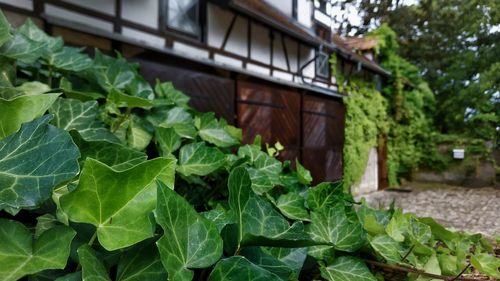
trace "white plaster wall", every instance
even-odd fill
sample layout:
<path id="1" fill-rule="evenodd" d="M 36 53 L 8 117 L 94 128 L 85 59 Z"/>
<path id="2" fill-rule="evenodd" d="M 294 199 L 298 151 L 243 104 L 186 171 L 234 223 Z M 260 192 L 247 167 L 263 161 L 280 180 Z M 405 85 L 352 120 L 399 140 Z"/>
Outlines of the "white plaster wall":
<path id="1" fill-rule="evenodd" d="M 242 68 L 242 61 L 237 59 L 220 54 L 214 54 L 214 61 L 224 64 L 236 67 Z"/>
<path id="2" fill-rule="evenodd" d="M 301 67 L 314 58 L 315 54 L 315 50 L 312 48 L 302 45 L 300 47 L 300 61 L 299 68 Z M 315 75 L 315 63 L 311 62 L 304 68 L 302 72 L 303 76 L 313 78 Z"/>
<path id="3" fill-rule="evenodd" d="M 378 159 L 377 148 L 373 147 L 369 152 L 369 156 L 367 166 L 364 173 L 360 183 L 353 185 L 351 191 L 353 195 L 357 195 L 369 193 L 374 192 L 378 190 Z"/>
<path id="4" fill-rule="evenodd" d="M 89 9 L 111 15 L 114 15 L 115 7 L 115 1 L 92 0 L 87 0 L 83 1 L 79 0 L 63 0 L 63 2 L 66 2 Z"/>
<path id="5" fill-rule="evenodd" d="M 298 42 L 294 40 L 287 37 L 285 37 L 285 43 L 287 50 L 289 60 L 290 64 L 290 68 L 291 72 L 297 72 L 298 68 L 298 60 L 297 56 L 298 52 Z"/>
<path id="6" fill-rule="evenodd" d="M 286 15 L 291 17 L 293 14 L 293 1 L 291 0 L 266 0 L 264 1 L 268 3 L 272 6 L 279 10 Z"/>
<path id="7" fill-rule="evenodd" d="M 287 67 L 286 58 L 281 38 L 281 35 L 278 33 L 274 33 L 273 50 L 273 65 L 282 69 L 287 70 Z"/>
<path id="8" fill-rule="evenodd" d="M 228 28 L 230 24 L 233 15 L 231 12 L 222 9 L 208 2 L 207 7 L 207 39 L 208 45 L 213 47 L 220 48 L 223 42 L 225 32 Z"/>
<path id="9" fill-rule="evenodd" d="M 92 17 L 83 15 L 61 8 L 49 4 L 45 4 L 45 10 L 46 14 L 55 17 L 74 22 L 80 23 L 83 25 L 94 27 L 106 31 L 113 32 L 113 24 L 109 22 Z"/>
<path id="10" fill-rule="evenodd" d="M 31 0 L 0 0 L 0 3 L 4 3 L 17 7 L 29 10 L 33 10 L 33 1 Z"/>
<path id="11" fill-rule="evenodd" d="M 318 10 L 315 10 L 314 14 L 314 18 L 324 24 L 328 26 L 332 25 L 331 24 L 331 18 L 327 15 L 323 13 Z"/>
<path id="12" fill-rule="evenodd" d="M 258 61 L 263 63 L 270 64 L 270 45 L 269 30 L 266 28 L 264 26 L 252 23 L 251 28 L 251 59 Z"/>
<path id="13" fill-rule="evenodd" d="M 310 28 L 312 27 L 312 22 L 311 18 L 312 16 L 313 4 L 311 0 L 297 0 L 297 18 L 298 22 L 307 27 Z"/>
<path id="14" fill-rule="evenodd" d="M 121 6 L 121 14 L 122 18 L 133 22 L 153 28 L 158 30 L 159 16 L 159 0 L 123 0 Z"/>
<path id="15" fill-rule="evenodd" d="M 269 68 L 254 64 L 250 63 L 247 63 L 246 68 L 247 70 L 255 72 L 261 74 L 266 75 L 270 75 L 270 70 Z"/>
<path id="16" fill-rule="evenodd" d="M 241 17 L 237 17 L 235 23 L 226 43 L 225 50 L 232 53 L 245 57 L 248 55 L 247 34 L 248 29 L 247 24 L 248 24 L 247 20 Z M 219 32 L 223 33 L 227 32 L 227 28 Z"/>

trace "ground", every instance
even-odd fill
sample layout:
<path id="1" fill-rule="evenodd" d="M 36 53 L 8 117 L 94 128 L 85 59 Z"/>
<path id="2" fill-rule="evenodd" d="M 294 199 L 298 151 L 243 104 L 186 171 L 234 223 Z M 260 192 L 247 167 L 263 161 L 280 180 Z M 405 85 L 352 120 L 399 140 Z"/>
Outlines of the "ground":
<path id="1" fill-rule="evenodd" d="M 450 229 L 461 230 L 473 233 L 481 233 L 490 238 L 500 235 L 500 189 L 490 188 L 468 188 L 436 184 L 410 183 L 403 187 L 404 190 L 411 190 L 411 192 L 391 191 L 378 192 L 360 196 L 366 198 L 367 203 L 373 207 L 388 207 L 394 198 L 396 201 L 396 206 L 400 207 L 406 212 L 413 212 L 419 216 L 428 217 L 432 217 Z"/>

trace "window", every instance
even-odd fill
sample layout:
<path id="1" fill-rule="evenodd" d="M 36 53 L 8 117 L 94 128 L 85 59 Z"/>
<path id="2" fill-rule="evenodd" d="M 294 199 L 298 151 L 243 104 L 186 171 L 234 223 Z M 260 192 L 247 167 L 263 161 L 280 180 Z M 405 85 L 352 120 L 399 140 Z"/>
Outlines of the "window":
<path id="1" fill-rule="evenodd" d="M 316 76 L 319 77 L 327 79 L 329 78 L 329 70 L 330 72 L 329 65 L 329 58 L 328 54 L 324 53 L 324 52 L 320 50 L 316 52 L 315 68 Z"/>
<path id="2" fill-rule="evenodd" d="M 200 33 L 199 10 L 199 0 L 163 0 L 166 1 L 166 24 L 168 28 L 183 32 L 191 35 L 198 36 Z"/>

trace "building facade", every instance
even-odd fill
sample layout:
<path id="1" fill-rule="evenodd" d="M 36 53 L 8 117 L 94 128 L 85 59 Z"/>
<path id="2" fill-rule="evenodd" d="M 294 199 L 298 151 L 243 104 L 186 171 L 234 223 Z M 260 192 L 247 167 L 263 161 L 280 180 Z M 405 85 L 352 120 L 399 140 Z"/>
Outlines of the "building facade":
<path id="1" fill-rule="evenodd" d="M 334 52 L 338 58 L 336 66 L 345 76 L 356 72 L 372 82 L 380 81 L 389 74 L 371 59 L 355 52 L 340 39 L 332 35 L 331 27 L 332 9 L 329 1 L 304 0 L 46 0 L 0 0 L 0 7 L 14 25 L 30 17 L 49 34 L 63 37 L 68 44 L 93 47 L 112 53 L 114 49 L 140 64 L 141 73 L 153 82 L 155 78 L 173 82 L 174 86 L 192 97 L 191 105 L 201 111 L 211 111 L 243 129 L 245 142 L 251 142 L 258 133 L 266 143 L 280 142 L 286 149 L 279 155 L 283 159 L 298 159 L 310 170 L 317 181 L 342 179 L 342 155 L 344 139 L 345 108 L 341 100 L 347 95 L 339 92 L 337 82 L 331 73 L 330 57 Z"/>

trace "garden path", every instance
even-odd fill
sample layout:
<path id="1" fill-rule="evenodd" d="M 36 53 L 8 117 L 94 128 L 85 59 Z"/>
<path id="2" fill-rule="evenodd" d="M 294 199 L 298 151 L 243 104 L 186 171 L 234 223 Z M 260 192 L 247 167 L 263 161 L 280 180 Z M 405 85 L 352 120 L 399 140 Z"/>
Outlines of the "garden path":
<path id="1" fill-rule="evenodd" d="M 394 198 L 397 206 L 400 207 L 406 212 L 411 212 L 424 217 L 432 217 L 450 229 L 461 230 L 473 233 L 482 233 L 491 238 L 496 235 L 500 235 L 500 189 L 490 188 L 475 188 L 475 189 L 437 184 L 409 183 L 402 188 L 412 192 L 383 191 L 361 196 L 366 198 L 366 202 L 373 207 L 388 207 Z"/>

